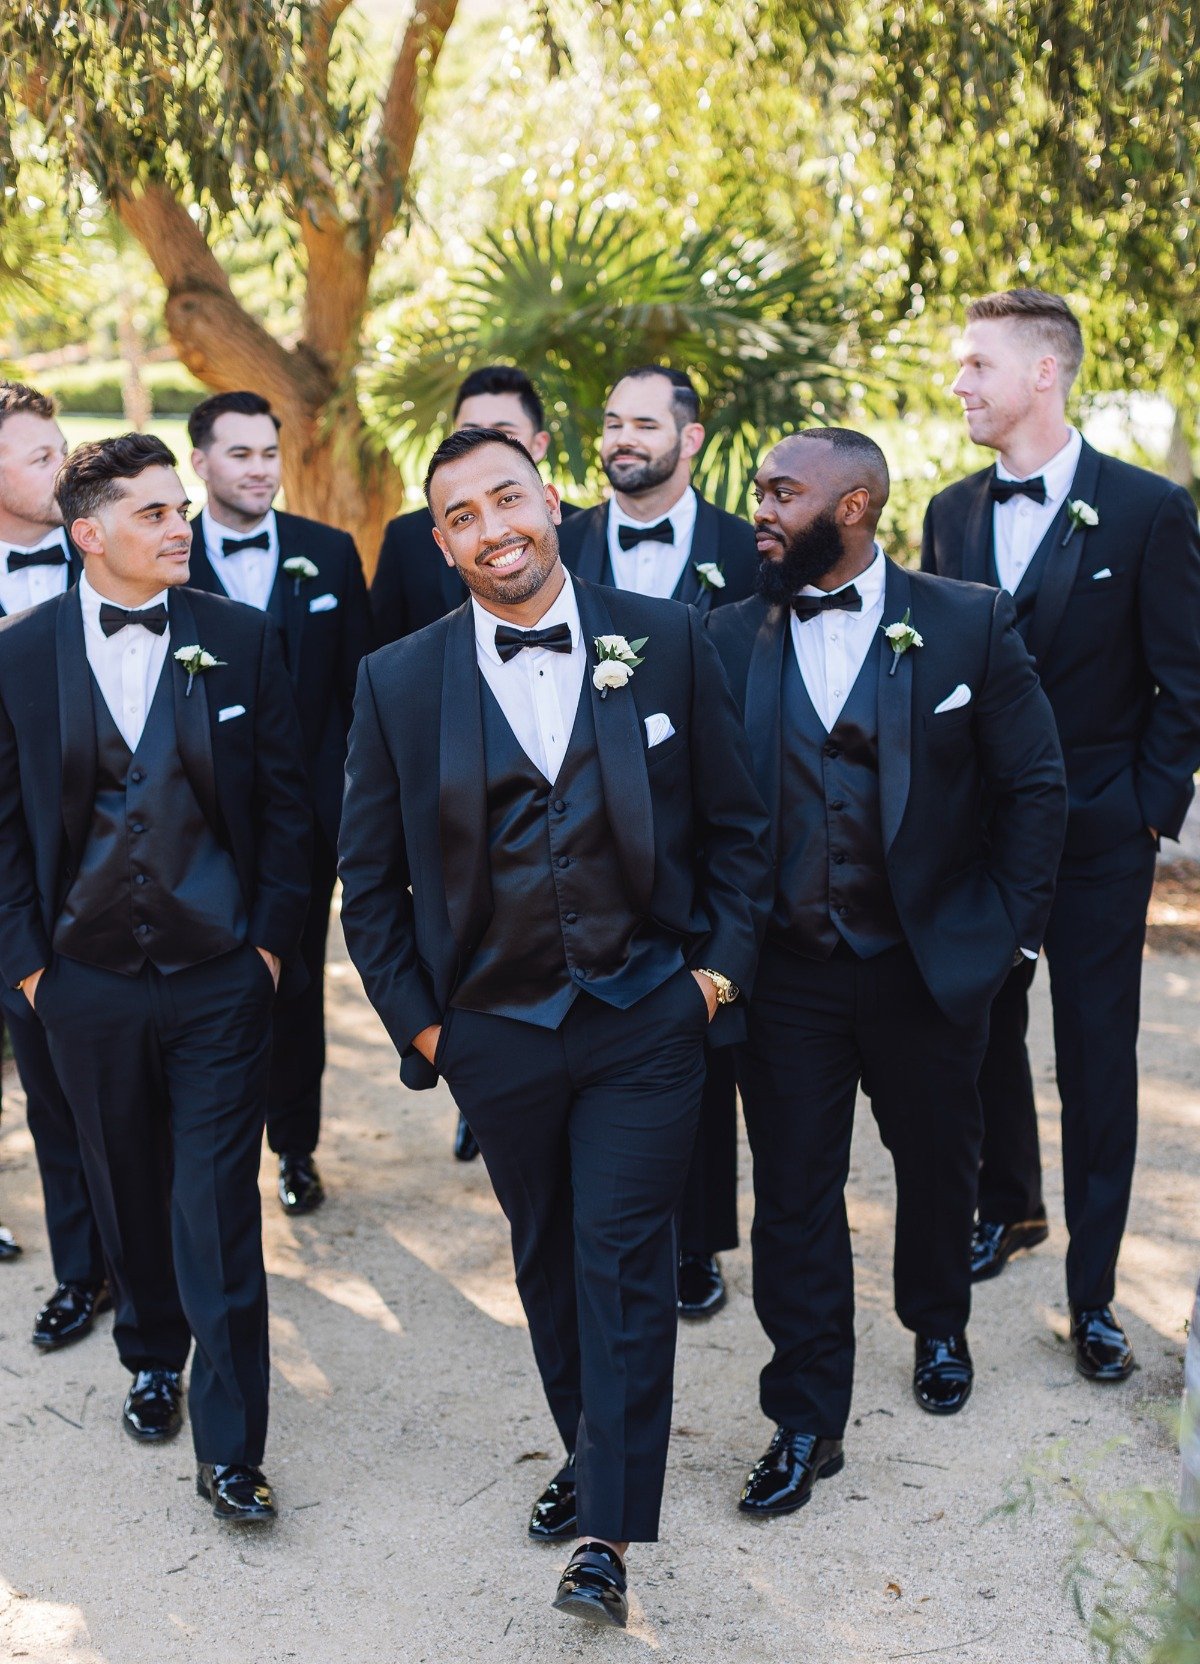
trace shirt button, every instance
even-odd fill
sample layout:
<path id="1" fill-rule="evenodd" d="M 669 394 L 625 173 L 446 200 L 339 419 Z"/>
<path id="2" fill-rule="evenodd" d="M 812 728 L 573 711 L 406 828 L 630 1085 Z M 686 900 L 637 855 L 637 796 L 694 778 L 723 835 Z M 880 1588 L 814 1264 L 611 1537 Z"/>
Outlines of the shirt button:
<path id="1" fill-rule="evenodd" d="M 588 978 L 589 972 L 583 968 L 577 968 L 574 973 L 577 980 L 585 980 Z"/>
<path id="2" fill-rule="evenodd" d="M 138 934 L 143 935 L 149 933 L 151 927 L 146 923 L 142 923 L 137 926 Z"/>

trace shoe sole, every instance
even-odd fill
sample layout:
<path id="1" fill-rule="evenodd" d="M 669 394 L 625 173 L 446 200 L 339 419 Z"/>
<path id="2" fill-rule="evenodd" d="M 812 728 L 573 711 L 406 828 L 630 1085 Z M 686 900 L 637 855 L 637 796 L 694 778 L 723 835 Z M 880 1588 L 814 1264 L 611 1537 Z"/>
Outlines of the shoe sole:
<path id="1" fill-rule="evenodd" d="M 965 1394 L 958 1403 L 951 1406 L 939 1406 L 930 1403 L 921 1398 L 914 1383 L 913 1390 L 913 1396 L 918 1405 L 924 1412 L 938 1416 L 947 1416 L 959 1413 L 970 1399 L 973 1388 L 973 1380 L 967 1387 Z"/>
<path id="2" fill-rule="evenodd" d="M 601 1603 L 579 1595 L 569 1595 L 552 1601 L 553 1609 L 597 1627 L 626 1629 L 626 1621 L 615 1615 Z"/>
<path id="3" fill-rule="evenodd" d="M 678 1315 L 682 1320 L 694 1322 L 708 1320 L 719 1312 L 726 1306 L 728 1298 L 727 1293 L 723 1291 L 718 1299 L 709 1305 L 701 1306 L 686 1306 L 682 1304 L 678 1304 Z"/>
<path id="4" fill-rule="evenodd" d="M 301 1204 L 290 1204 L 284 1200 L 282 1196 L 279 1198 L 281 1207 L 285 1214 L 294 1217 L 307 1215 L 317 1211 L 324 1203 L 327 1197 L 323 1194 L 315 1200 L 305 1202 Z"/>
<path id="5" fill-rule="evenodd" d="M 31 1338 L 32 1345 L 42 1353 L 48 1353 L 66 1348 L 85 1338 L 94 1328 L 94 1319 L 90 1319 L 86 1324 L 68 1333 L 54 1337 L 40 1337 L 35 1333 Z"/>
<path id="6" fill-rule="evenodd" d="M 135 1430 L 123 1416 L 122 1424 L 128 1436 L 137 1443 L 143 1445 L 164 1444 L 176 1438 L 182 1430 L 182 1424 L 168 1431 L 160 1432 L 143 1432 Z"/>
<path id="7" fill-rule="evenodd" d="M 1101 1385 L 1115 1385 L 1127 1380 L 1136 1367 L 1136 1360 L 1131 1358 L 1127 1366 L 1123 1367 L 1119 1373 L 1115 1373 L 1099 1371 L 1094 1372 L 1085 1368 L 1077 1361 L 1075 1366 L 1077 1374 L 1087 1381 Z"/>
<path id="8" fill-rule="evenodd" d="M 970 1281 L 976 1284 L 999 1276 L 1011 1260 L 1021 1254 L 1029 1252 L 1049 1239 L 1049 1226 L 1031 1235 L 1012 1248 L 992 1265 L 978 1272 L 972 1271 Z"/>
<path id="9" fill-rule="evenodd" d="M 572 1540 L 578 1535 L 577 1518 L 573 1515 L 569 1522 L 554 1532 L 527 1530 L 527 1535 L 530 1541 L 536 1543 L 557 1543 L 568 1540 Z"/>
<path id="10" fill-rule="evenodd" d="M 797 1500 L 775 1508 L 765 1509 L 739 1501 L 737 1509 L 748 1517 L 766 1519 L 781 1517 L 798 1511 L 810 1501 L 815 1484 L 821 1480 L 833 1477 L 845 1468 L 845 1457 L 843 1452 L 837 1456 L 831 1458 L 814 1473 L 814 1485 Z"/>

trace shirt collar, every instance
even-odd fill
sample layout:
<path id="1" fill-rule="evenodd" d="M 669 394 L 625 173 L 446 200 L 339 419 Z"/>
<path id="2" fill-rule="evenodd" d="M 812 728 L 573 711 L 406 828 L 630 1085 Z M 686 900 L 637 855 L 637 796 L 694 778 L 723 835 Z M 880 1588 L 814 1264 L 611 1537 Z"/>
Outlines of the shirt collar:
<path id="1" fill-rule="evenodd" d="M 875 557 L 870 565 L 854 579 L 832 591 L 822 590 L 812 585 L 803 586 L 799 593 L 803 595 L 820 596 L 837 593 L 853 585 L 862 599 L 862 610 L 867 613 L 873 605 L 882 604 L 886 581 L 886 558 L 882 547 L 875 542 Z"/>
<path id="2" fill-rule="evenodd" d="M 694 488 L 689 484 L 665 515 L 650 521 L 633 517 L 621 509 L 615 495 L 609 500 L 613 524 L 644 527 L 649 524 L 656 524 L 665 517 L 672 524 L 676 543 L 681 542 L 682 534 L 694 523 L 696 512 L 696 500 Z"/>
<path id="3" fill-rule="evenodd" d="M 221 525 L 213 519 L 207 504 L 201 511 L 202 532 L 206 549 L 217 556 L 223 556 L 223 539 L 228 538 L 240 541 L 256 536 L 265 531 L 269 541 L 268 551 L 249 551 L 253 553 L 268 553 L 277 547 L 275 511 L 271 508 L 258 524 L 243 531 L 239 531 Z"/>
<path id="4" fill-rule="evenodd" d="M 1045 486 L 1047 503 L 1063 497 L 1069 488 L 1077 468 L 1082 448 L 1082 437 L 1079 431 L 1072 427 L 1067 440 L 1057 453 L 1032 475 L 1016 476 L 1004 467 L 998 457 L 995 464 L 996 478 L 1007 480 L 1036 477 L 1041 477 Z"/>
<path id="5" fill-rule="evenodd" d="M 572 652 L 579 648 L 581 636 L 581 626 L 573 581 L 568 574 L 560 592 L 547 612 L 531 628 L 542 630 L 564 622 L 570 627 Z M 497 626 L 508 622 L 485 608 L 472 596 L 471 603 L 478 651 L 497 664 L 503 663 L 495 647 L 495 633 Z"/>
<path id="6" fill-rule="evenodd" d="M 118 604 L 106 602 L 106 598 L 100 595 L 89 582 L 85 571 L 79 579 L 79 594 L 85 627 L 99 631 L 99 611 L 103 604 Z M 124 609 L 132 612 L 143 611 L 167 602 L 169 593 L 168 589 L 164 589 L 140 607 Z"/>

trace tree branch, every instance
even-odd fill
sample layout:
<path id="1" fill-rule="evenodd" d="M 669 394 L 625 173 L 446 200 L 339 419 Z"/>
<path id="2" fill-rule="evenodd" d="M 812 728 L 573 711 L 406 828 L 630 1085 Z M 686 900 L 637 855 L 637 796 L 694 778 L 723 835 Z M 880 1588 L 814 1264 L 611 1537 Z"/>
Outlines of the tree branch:
<path id="1" fill-rule="evenodd" d="M 447 34 L 458 10 L 458 0 L 416 0 L 416 7 L 407 25 L 382 103 L 380 134 L 372 163 L 377 181 L 368 209 L 367 246 L 372 257 L 395 220 L 401 202 L 421 122 L 426 92 Z"/>

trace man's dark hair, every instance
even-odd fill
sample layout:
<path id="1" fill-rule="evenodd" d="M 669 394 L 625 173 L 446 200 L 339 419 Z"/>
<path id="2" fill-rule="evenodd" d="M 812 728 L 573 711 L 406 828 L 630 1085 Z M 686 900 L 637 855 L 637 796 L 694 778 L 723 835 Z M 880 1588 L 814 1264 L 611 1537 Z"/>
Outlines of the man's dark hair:
<path id="1" fill-rule="evenodd" d="M 665 365 L 641 365 L 626 371 L 618 378 L 618 382 L 630 379 L 638 380 L 653 377 L 661 377 L 667 380 L 672 388 L 671 403 L 678 427 L 700 421 L 700 402 L 698 393 L 691 379 L 686 373 Z"/>
<path id="2" fill-rule="evenodd" d="M 1082 330 L 1067 301 L 1061 296 L 1034 288 L 1021 288 L 991 293 L 971 302 L 965 311 L 968 323 L 995 320 L 1006 320 L 1018 324 L 1038 346 L 1056 356 L 1063 378 L 1064 391 L 1069 392 L 1081 366 L 1084 353 Z"/>
<path id="3" fill-rule="evenodd" d="M 114 437 L 80 445 L 63 464 L 56 477 L 55 494 L 68 529 L 75 520 L 89 518 L 119 495 L 122 481 L 135 478 L 148 469 L 157 466 L 176 467 L 176 457 L 161 440 L 150 434 L 131 432 Z"/>
<path id="4" fill-rule="evenodd" d="M 885 454 L 879 445 L 867 435 L 857 430 L 833 426 L 808 428 L 784 437 L 788 440 L 803 440 L 824 442 L 843 454 L 847 463 L 856 464 L 875 476 L 876 488 L 882 493 L 882 500 L 886 501 L 890 488 L 890 474 Z"/>
<path id="5" fill-rule="evenodd" d="M 524 446 L 518 441 L 500 430 L 475 426 L 468 426 L 451 432 L 443 439 L 430 459 L 423 485 L 426 501 L 430 501 L 432 479 L 440 468 L 490 444 L 503 446 L 516 453 L 541 483 L 541 478 L 536 464 Z"/>
<path id="6" fill-rule="evenodd" d="M 57 410 L 55 399 L 19 382 L 0 381 L 0 427 L 12 416 L 27 414 L 43 419 L 51 420 L 55 418 Z"/>
<path id="7" fill-rule="evenodd" d="M 465 399 L 481 395 L 515 395 L 532 424 L 535 432 L 545 431 L 545 414 L 543 404 L 529 376 L 518 367 L 505 365 L 487 365 L 474 370 L 466 377 L 457 390 L 453 411 L 455 420 Z"/>
<path id="8" fill-rule="evenodd" d="M 278 433 L 281 426 L 279 418 L 274 414 L 268 400 L 261 395 L 250 391 L 232 391 L 211 396 L 195 406 L 188 418 L 188 433 L 194 448 L 205 449 L 211 444 L 214 425 L 222 414 L 232 413 L 254 416 L 261 415 L 270 417 Z"/>

